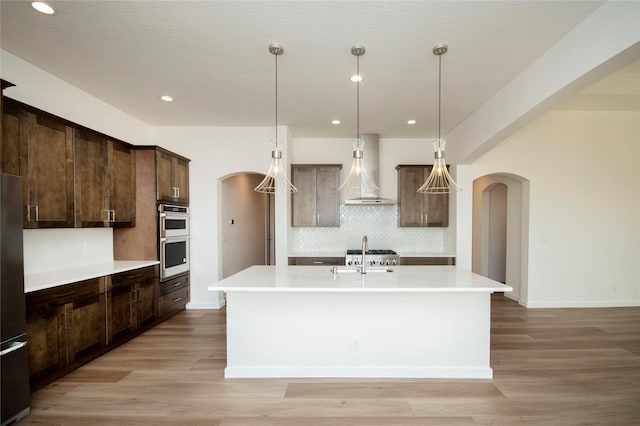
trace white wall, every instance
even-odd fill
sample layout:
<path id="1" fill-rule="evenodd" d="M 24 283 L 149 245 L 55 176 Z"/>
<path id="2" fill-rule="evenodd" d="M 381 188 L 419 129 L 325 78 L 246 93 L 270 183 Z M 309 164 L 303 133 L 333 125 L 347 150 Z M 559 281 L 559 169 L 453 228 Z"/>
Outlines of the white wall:
<path id="1" fill-rule="evenodd" d="M 269 140 L 273 138 L 273 127 L 247 127 L 243 128 L 223 127 L 153 127 L 152 136 L 154 143 L 191 159 L 190 168 L 191 255 L 191 301 L 188 308 L 212 308 L 221 306 L 223 302 L 222 294 L 208 291 L 207 287 L 222 277 L 222 273 L 221 186 L 221 181 L 224 177 L 241 172 L 267 173 L 271 157 L 271 147 Z M 287 196 L 276 195 L 276 263 L 282 262 L 283 251 L 285 265 L 287 258 L 287 229 L 281 222 L 287 223 Z M 281 146 L 283 150 L 283 161 L 286 161 L 287 145 L 284 139 Z M 286 128 L 279 130 L 279 134 L 286 134 Z"/>
<path id="2" fill-rule="evenodd" d="M 223 254 L 222 273 L 223 278 L 236 273 L 252 265 L 264 265 L 267 245 L 267 231 L 268 195 L 256 192 L 253 190 L 262 180 L 265 175 L 242 173 L 223 179 L 221 188 L 222 192 L 221 215 L 222 241 Z"/>
<path id="3" fill-rule="evenodd" d="M 151 127 L 139 120 L 71 85 L 57 77 L 42 70 L 3 50 L 0 50 L 0 58 L 2 78 L 16 85 L 4 91 L 4 95 L 89 128 L 135 145 L 152 144 L 150 137 L 151 133 Z"/>
<path id="4" fill-rule="evenodd" d="M 510 137 L 472 164 L 472 179 L 494 173 L 508 173 L 522 176 L 530 181 L 529 194 L 528 307 L 565 306 L 611 306 L 640 305 L 640 134 L 640 114 L 636 112 L 616 112 L 552 111 Z"/>

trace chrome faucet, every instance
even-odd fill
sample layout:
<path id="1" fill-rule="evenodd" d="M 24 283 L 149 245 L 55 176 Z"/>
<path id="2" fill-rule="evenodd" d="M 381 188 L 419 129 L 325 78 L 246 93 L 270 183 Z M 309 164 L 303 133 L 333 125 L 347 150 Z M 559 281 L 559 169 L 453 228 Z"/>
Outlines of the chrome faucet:
<path id="1" fill-rule="evenodd" d="M 362 249 L 361 270 L 361 274 L 366 274 L 366 253 L 368 250 L 368 239 L 366 235 L 364 235 L 362 241 Z"/>

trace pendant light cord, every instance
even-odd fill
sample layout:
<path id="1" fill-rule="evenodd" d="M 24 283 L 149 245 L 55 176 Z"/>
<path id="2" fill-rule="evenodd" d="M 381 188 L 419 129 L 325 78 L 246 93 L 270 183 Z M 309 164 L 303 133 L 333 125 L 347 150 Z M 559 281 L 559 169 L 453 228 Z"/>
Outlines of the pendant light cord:
<path id="1" fill-rule="evenodd" d="M 278 145 L 278 54 L 275 54 L 275 110 L 275 147 L 277 151 Z"/>
<path id="2" fill-rule="evenodd" d="M 439 95 L 438 100 L 438 145 L 440 148 L 441 134 L 441 64 L 442 54 L 439 55 L 439 74 L 438 91 Z"/>
<path id="3" fill-rule="evenodd" d="M 360 55 L 356 56 L 357 60 L 357 73 L 358 79 L 356 87 L 357 87 L 357 130 L 356 139 L 358 140 L 360 139 L 359 132 L 359 87 L 361 79 L 360 73 L 359 70 L 359 59 Z"/>

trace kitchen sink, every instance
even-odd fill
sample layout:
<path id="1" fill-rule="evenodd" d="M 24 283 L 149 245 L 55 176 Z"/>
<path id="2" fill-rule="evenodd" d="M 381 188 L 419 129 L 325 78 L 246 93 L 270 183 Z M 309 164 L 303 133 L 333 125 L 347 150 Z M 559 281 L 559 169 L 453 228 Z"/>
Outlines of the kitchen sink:
<path id="1" fill-rule="evenodd" d="M 334 274 L 343 273 L 361 273 L 361 267 L 333 266 L 330 271 Z M 391 268 L 383 267 L 369 267 L 366 269 L 366 273 L 389 273 L 395 271 Z"/>

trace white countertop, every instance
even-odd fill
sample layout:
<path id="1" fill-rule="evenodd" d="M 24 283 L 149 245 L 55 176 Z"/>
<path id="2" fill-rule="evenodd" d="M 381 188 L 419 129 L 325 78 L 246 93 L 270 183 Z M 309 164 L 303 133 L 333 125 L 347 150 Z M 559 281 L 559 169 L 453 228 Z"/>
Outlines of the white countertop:
<path id="1" fill-rule="evenodd" d="M 25 283 L 25 293 L 36 291 L 85 280 L 98 277 L 159 264 L 159 262 L 147 260 L 143 261 L 133 261 L 116 261 L 60 270 L 52 271 L 36 274 L 25 275 L 24 279 Z"/>
<path id="2" fill-rule="evenodd" d="M 479 292 L 512 291 L 511 287 L 455 266 L 392 266 L 393 272 L 369 272 L 365 275 L 355 272 L 340 272 L 333 275 L 331 267 L 317 266 L 253 266 L 209 286 L 209 291 L 220 291 L 307 292 Z M 380 270 L 380 267 L 371 267 L 367 270 Z M 343 266 L 337 269 L 350 269 L 352 268 Z"/>

